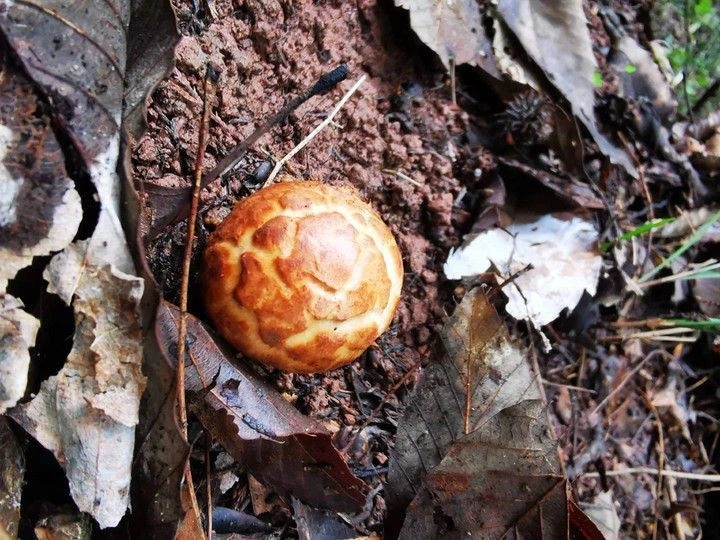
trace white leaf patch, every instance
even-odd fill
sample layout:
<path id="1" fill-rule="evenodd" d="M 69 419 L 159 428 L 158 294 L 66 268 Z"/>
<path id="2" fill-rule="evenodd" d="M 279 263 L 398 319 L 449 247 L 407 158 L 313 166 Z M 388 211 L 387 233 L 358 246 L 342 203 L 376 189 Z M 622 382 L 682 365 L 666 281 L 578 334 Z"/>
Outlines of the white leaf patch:
<path id="1" fill-rule="evenodd" d="M 459 279 L 476 275 L 488 271 L 492 265 L 497 270 L 500 284 L 529 265 L 533 268 L 523 273 L 502 289 L 509 299 L 506 311 L 516 319 L 527 319 L 538 329 L 556 319 L 564 308 L 574 309 L 584 292 L 595 294 L 601 266 L 601 260 L 597 247 L 598 236 L 593 224 L 580 218 L 560 219 L 551 215 L 539 216 L 526 216 L 504 229 L 497 228 L 478 235 L 463 247 L 451 252 L 444 266 L 444 271 L 448 279 Z"/>

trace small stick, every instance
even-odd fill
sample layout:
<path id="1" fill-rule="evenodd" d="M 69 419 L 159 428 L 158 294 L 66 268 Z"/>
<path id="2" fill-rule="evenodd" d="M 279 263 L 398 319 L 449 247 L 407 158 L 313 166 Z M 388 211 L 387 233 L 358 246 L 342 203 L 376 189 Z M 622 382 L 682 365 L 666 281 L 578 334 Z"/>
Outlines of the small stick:
<path id="1" fill-rule="evenodd" d="M 326 93 L 336 85 L 347 77 L 349 71 L 347 65 L 342 64 L 319 79 L 311 88 L 289 101 L 285 106 L 266 122 L 254 131 L 250 136 L 235 147 L 210 171 L 202 178 L 202 186 L 206 186 L 232 169 L 240 160 L 254 143 L 272 127 L 281 123 L 298 107 L 313 96 Z"/>
<path id="2" fill-rule="evenodd" d="M 217 75 L 208 66 L 204 82 L 204 100 L 197 152 L 194 171 L 194 180 L 184 253 L 183 258 L 179 309 L 180 313 L 178 325 L 178 342 L 176 387 L 179 413 L 183 435 L 187 442 L 187 415 L 185 393 L 185 362 L 187 323 L 187 301 L 192 250 L 199 204 L 199 196 L 201 188 L 202 164 L 207 144 L 212 95 L 214 91 L 213 80 L 217 80 Z"/>
<path id="3" fill-rule="evenodd" d="M 272 183 L 283 165 L 293 157 L 300 151 L 323 129 L 332 121 L 334 117 L 355 92 L 365 81 L 367 75 L 362 75 L 342 98 L 335 107 L 321 123 L 293 149 L 285 156 L 277 162 L 273 170 L 266 181 L 264 185 L 268 185 Z"/>
<path id="4" fill-rule="evenodd" d="M 206 495 L 206 506 L 207 540 L 213 539 L 212 500 L 211 472 L 210 449 L 212 442 L 210 432 L 204 428 L 205 456 Z"/>
<path id="5" fill-rule="evenodd" d="M 205 74 L 203 107 L 194 174 L 194 186 L 192 194 L 190 217 L 188 223 L 186 243 L 183 259 L 180 296 L 180 316 L 178 324 L 178 346 L 176 380 L 177 406 L 183 440 L 188 443 L 187 422 L 187 414 L 185 390 L 185 348 L 187 329 L 187 302 L 191 256 L 198 210 L 201 184 L 202 163 L 207 144 L 210 111 L 212 107 L 211 103 L 214 93 L 217 74 L 208 67 Z M 188 459 L 185 464 L 184 473 L 187 489 L 193 507 L 197 508 L 197 504 L 189 461 Z"/>
<path id="6" fill-rule="evenodd" d="M 665 477 L 677 478 L 689 480 L 694 480 L 715 483 L 720 483 L 720 474 L 714 474 L 696 473 L 663 469 L 661 474 Z M 636 474 L 648 474 L 657 476 L 660 474 L 657 468 L 645 467 L 636 467 L 634 468 L 628 468 L 620 470 L 608 471 L 603 472 L 607 476 L 620 476 Z M 595 472 L 587 472 L 580 476 L 587 478 L 599 478 L 601 473 Z"/>
<path id="7" fill-rule="evenodd" d="M 600 402 L 590 414 L 594 414 L 600 411 L 625 385 L 646 363 L 649 360 L 657 356 L 671 356 L 668 352 L 662 349 L 658 349 L 651 352 L 641 360 L 615 388 Z"/>

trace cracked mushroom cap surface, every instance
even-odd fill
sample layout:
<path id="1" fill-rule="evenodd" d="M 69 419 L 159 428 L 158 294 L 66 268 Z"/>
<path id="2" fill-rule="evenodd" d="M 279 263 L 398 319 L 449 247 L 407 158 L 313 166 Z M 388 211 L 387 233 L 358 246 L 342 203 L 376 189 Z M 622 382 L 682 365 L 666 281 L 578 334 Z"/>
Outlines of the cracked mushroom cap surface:
<path id="1" fill-rule="evenodd" d="M 202 284 L 207 311 L 218 332 L 243 354 L 284 371 L 310 373 L 331 370 L 352 362 L 390 326 L 399 301 L 403 276 L 401 254 L 390 231 L 377 214 L 350 189 L 335 188 L 315 181 L 284 181 L 262 189 L 240 201 L 212 235 L 205 251 Z"/>

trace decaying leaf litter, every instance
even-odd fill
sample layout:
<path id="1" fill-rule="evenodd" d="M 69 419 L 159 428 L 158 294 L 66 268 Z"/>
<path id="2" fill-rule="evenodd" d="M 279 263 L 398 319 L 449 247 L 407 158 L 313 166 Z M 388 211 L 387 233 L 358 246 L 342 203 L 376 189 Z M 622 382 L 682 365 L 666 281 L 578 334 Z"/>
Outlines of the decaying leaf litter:
<path id="1" fill-rule="evenodd" d="M 670 139 L 674 105 L 662 81 L 642 46 L 653 36 L 638 24 L 644 14 L 622 5 L 568 2 L 556 7 L 528 1 L 495 5 L 412 3 L 409 13 L 386 4 L 176 3 L 173 7 L 184 34 L 174 52 L 174 70 L 152 95 L 143 136 L 142 97 L 163 76 L 174 42 L 169 6 L 119 6 L 94 20 L 59 7 L 22 3 L 3 14 L 2 35 L 17 56 L 4 55 L 3 70 L 17 89 L 2 99 L 23 100 L 27 118 L 3 108 L 4 175 L 17 189 L 9 197 L 10 220 L 2 224 L 4 255 L 32 264 L 23 274 L 8 276 L 1 369 L 12 374 L 8 408 L 22 395 L 28 365 L 52 356 L 50 321 L 67 302 L 76 315 L 74 347 L 65 347 L 54 378 L 32 372 L 26 400 L 9 415 L 59 458 L 70 481 L 70 491 L 54 497 L 55 504 L 74 502 L 106 527 L 124 515 L 130 474 L 133 463 L 133 525 L 171 536 L 184 515 L 182 533 L 198 535 L 208 479 L 217 527 L 240 521 L 244 532 L 281 535 L 394 533 L 388 517 L 408 516 L 394 531 L 402 536 L 467 532 L 532 534 L 540 526 L 598 534 L 571 502 L 574 497 L 606 537 L 693 534 L 701 529 L 701 493 L 715 477 L 716 376 L 712 335 L 696 328 L 713 330 L 714 282 L 712 130 L 698 141 Z M 397 322 L 360 361 L 340 371 L 311 377 L 261 371 L 243 375 L 205 373 L 211 384 L 191 393 L 190 447 L 183 442 L 174 419 L 172 332 L 153 331 L 154 277 L 167 301 L 178 302 L 185 225 L 181 222 L 149 237 L 153 189 L 184 188 L 192 178 L 203 100 L 203 76 L 208 63 L 221 74 L 202 165 L 209 170 L 288 101 L 342 62 L 349 66 L 351 81 L 300 106 L 287 122 L 261 137 L 235 171 L 202 192 L 195 253 L 237 199 L 259 187 L 270 159 L 280 159 L 316 125 L 357 77 L 369 78 L 330 125 L 285 167 L 292 175 L 354 185 L 391 226 L 403 250 L 407 275 Z M 503 254 L 457 281 L 448 281 L 442 265 L 465 236 L 500 235 L 522 244 L 521 213 L 585 224 L 609 249 L 579 248 L 590 266 L 585 296 L 568 295 L 566 313 L 547 326 L 531 309 L 555 268 Z M 253 417 L 239 391 L 241 380 L 274 395 L 310 418 L 332 459 L 347 459 L 348 473 L 317 458 L 283 461 L 274 470 L 262 455 L 282 434 L 266 419 Z M 0 516 L 4 530 L 60 530 L 60 523 L 89 527 L 73 510 L 18 508 L 20 483 L 8 477 L 0 497 Z M 126 73 L 125 127 L 132 137 L 132 170 L 122 169 L 144 200 L 124 212 L 129 250 L 108 220 L 118 216 L 119 181 L 114 175 L 122 83 L 108 66 Z M 127 451 L 114 454 L 119 473 L 75 457 L 76 436 L 92 436 L 109 421 L 137 428 L 134 463 Z M 304 489 L 309 475 L 323 474 L 334 483 L 350 472 L 363 496 L 352 513 L 316 513 L 306 505 L 330 506 Z M 52 227 L 34 230 L 27 220 L 30 186 L 47 178 L 15 155 L 38 154 L 59 186 L 48 197 Z M 144 377 L 131 369 L 117 381 L 103 363 L 119 355 L 99 338 L 107 321 L 121 329 L 111 346 L 129 346 L 128 359 L 140 360 L 140 331 L 135 312 L 144 305 Z M 447 314 L 463 321 L 460 306 L 488 296 L 507 317 L 509 336 L 474 331 L 472 309 L 461 332 Z M 37 490 L 40 448 L 18 430 L 2 433 L 2 458 L 19 470 L 20 449 L 26 454 L 26 490 Z M 507 468 L 545 475 L 547 483 L 528 486 L 516 509 L 486 487 Z M 509 344 L 525 381 L 526 392 L 514 392 L 518 374 L 493 368 L 493 338 Z M 60 145 L 19 147 L 14 132 L 27 133 L 52 126 Z M 512 462 L 479 449 L 515 443 L 544 457 Z M 189 448 L 198 505 L 181 496 L 178 487 Z M 41 22 L 60 25 L 56 38 L 65 48 L 32 40 Z M 202 318 L 196 283 L 198 258 L 193 259 L 189 310 Z M 482 499 L 490 517 L 463 511 L 463 497 Z M 234 461 L 253 445 L 241 429 L 259 435 L 259 458 Z M 234 412 L 237 431 L 207 412 L 214 406 Z M 525 298 L 529 321 L 501 302 L 505 289 L 517 305 Z M 145 304 L 129 261 L 130 249 L 145 284 Z M 439 371 L 459 366 L 438 388 L 427 390 Z M 482 54 L 468 54 L 462 32 L 473 34 Z M 416 404 L 431 397 L 439 401 L 429 417 Z M 89 48 L 103 52 L 95 65 L 80 54 Z M 545 243 L 526 242 L 542 260 Z M 428 28 L 427 15 L 434 12 L 443 24 Z M 198 439 L 196 417 L 210 434 Z M 90 502 L 84 494 L 100 489 L 103 496 Z M 645 227 L 668 217 L 679 217 L 674 223 Z M 132 232 L 137 221 L 147 251 Z M 109 141 L 98 155 L 98 132 Z M 29 227 L 31 236 L 16 236 L 17 227 Z M 690 227 L 666 233 L 684 220 Z M 65 249 L 51 261 L 38 258 Z M 143 404 L 136 401 L 148 378 Z M 241 511 L 228 518 L 223 506 Z M 451 340 L 463 343 L 454 355 Z"/>

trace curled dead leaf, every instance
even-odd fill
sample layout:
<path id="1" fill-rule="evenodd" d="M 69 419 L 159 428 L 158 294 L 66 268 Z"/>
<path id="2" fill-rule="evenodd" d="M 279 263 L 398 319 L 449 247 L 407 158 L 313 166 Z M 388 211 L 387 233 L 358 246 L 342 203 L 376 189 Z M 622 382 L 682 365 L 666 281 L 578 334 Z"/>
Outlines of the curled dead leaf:
<path id="1" fill-rule="evenodd" d="M 339 511 L 359 511 L 365 502 L 367 487 L 361 480 L 354 476 L 337 450 L 333 447 L 330 434 L 322 425 L 298 412 L 273 389 L 249 370 L 227 360 L 231 356 L 220 347 L 198 319 L 188 314 L 186 386 L 193 409 L 202 424 L 236 460 L 240 461 L 254 476 L 283 493 L 289 493 L 314 506 Z M 156 330 L 159 343 L 168 361 L 174 362 L 177 354 L 177 335 L 178 309 L 164 301 L 159 309 Z"/>

